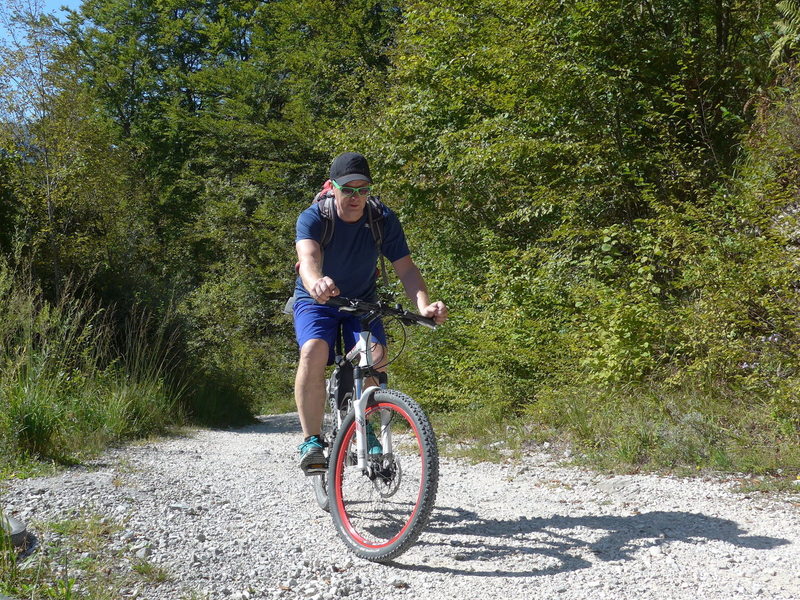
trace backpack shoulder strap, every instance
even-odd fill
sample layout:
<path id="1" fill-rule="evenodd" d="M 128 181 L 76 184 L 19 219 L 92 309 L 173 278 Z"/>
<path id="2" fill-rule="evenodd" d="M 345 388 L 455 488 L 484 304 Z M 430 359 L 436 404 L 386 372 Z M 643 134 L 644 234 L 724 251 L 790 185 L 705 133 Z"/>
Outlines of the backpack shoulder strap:
<path id="1" fill-rule="evenodd" d="M 384 218 L 384 211 L 385 205 L 381 202 L 379 197 L 370 196 L 367 201 L 366 208 L 367 212 L 368 224 L 374 240 L 380 252 L 383 240 Z"/>
<path id="2" fill-rule="evenodd" d="M 379 254 L 381 265 L 381 273 L 384 284 L 389 285 L 388 277 L 386 271 L 384 256 L 382 252 L 384 221 L 384 206 L 379 197 L 370 196 L 367 200 L 366 208 L 367 212 L 368 225 L 376 245 Z"/>
<path id="3" fill-rule="evenodd" d="M 323 250 L 330 242 L 333 236 L 335 223 L 335 214 L 334 197 L 332 193 L 328 193 L 321 197 L 315 198 L 315 202 L 322 217 L 322 229 L 320 245 Z"/>

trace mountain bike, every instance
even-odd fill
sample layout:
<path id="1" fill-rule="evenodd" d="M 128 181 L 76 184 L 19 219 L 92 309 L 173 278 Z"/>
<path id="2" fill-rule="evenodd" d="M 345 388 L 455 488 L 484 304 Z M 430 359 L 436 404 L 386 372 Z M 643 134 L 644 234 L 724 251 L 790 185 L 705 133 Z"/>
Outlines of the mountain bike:
<path id="1" fill-rule="evenodd" d="M 370 323 L 379 318 L 394 319 L 404 325 L 420 325 L 437 328 L 433 320 L 395 306 L 334 296 L 327 303 L 361 318 L 362 331 L 354 348 L 344 356 L 336 355 L 333 372 L 327 382 L 327 404 L 322 433 L 328 459 L 327 473 L 312 477 L 315 496 L 321 508 L 330 512 L 338 535 L 356 556 L 377 562 L 386 562 L 398 556 L 414 543 L 426 526 L 434 505 L 438 482 L 438 451 L 432 426 L 421 407 L 410 397 L 396 390 L 388 389 L 387 373 L 376 370 L 373 362 Z M 379 384 L 364 387 L 369 378 Z"/>

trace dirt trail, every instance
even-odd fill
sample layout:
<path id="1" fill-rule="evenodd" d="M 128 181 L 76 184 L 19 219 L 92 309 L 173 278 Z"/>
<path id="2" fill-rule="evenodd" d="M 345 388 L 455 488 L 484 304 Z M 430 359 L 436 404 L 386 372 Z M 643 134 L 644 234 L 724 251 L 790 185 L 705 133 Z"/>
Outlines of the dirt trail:
<path id="1" fill-rule="evenodd" d="M 800 599 L 800 494 L 778 498 L 732 492 L 734 482 L 717 479 L 683 479 L 648 475 L 607 476 L 572 467 L 562 467 L 547 454 L 532 455 L 515 464 L 474 464 L 442 458 L 439 494 L 429 528 L 416 545 L 391 565 L 376 565 L 352 557 L 337 538 L 328 514 L 316 507 L 310 487 L 295 465 L 299 428 L 296 415 L 264 416 L 260 424 L 235 430 L 200 430 L 188 436 L 108 451 L 93 467 L 74 469 L 54 477 L 12 482 L 1 498 L 9 514 L 23 518 L 34 532 L 44 530 L 36 524 L 55 521 L 76 514 L 105 516 L 122 526 L 109 537 L 104 553 L 121 573 L 142 560 L 162 569 L 169 580 L 161 582 L 138 580 L 118 595 L 145 599 L 242 598 L 432 598 L 687 599 Z M 53 543 L 52 535 L 39 534 L 42 549 Z M 81 571 L 73 571 L 81 585 Z"/>

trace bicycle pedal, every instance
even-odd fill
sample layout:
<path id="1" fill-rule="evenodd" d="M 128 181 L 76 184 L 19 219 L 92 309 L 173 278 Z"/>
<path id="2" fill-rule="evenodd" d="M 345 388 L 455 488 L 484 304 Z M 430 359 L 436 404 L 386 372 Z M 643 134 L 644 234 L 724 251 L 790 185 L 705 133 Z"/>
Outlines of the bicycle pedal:
<path id="1" fill-rule="evenodd" d="M 323 474 L 327 472 L 327 465 L 324 463 L 314 463 L 303 466 L 302 468 L 305 474 L 308 476 Z"/>

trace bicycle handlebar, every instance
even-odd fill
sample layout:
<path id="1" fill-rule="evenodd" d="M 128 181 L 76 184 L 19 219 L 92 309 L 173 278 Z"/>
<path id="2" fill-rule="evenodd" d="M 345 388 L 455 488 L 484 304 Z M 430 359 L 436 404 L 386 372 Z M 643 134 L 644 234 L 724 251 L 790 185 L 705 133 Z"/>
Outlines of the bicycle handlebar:
<path id="1" fill-rule="evenodd" d="M 404 309 L 399 303 L 393 307 L 381 301 L 375 302 L 370 302 L 362 300 L 337 296 L 329 298 L 325 305 L 339 307 L 339 310 L 353 313 L 355 316 L 372 314 L 381 316 L 394 317 L 398 319 L 405 324 L 414 325 L 422 325 L 436 330 L 437 325 L 434 319 L 428 318 Z"/>

